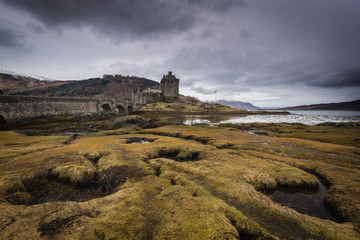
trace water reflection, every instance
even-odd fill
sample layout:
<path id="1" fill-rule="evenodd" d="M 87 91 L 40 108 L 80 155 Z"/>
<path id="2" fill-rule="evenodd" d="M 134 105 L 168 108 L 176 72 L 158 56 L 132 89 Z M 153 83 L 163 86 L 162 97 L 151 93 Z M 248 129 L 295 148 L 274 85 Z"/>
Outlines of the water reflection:
<path id="1" fill-rule="evenodd" d="M 149 141 L 145 140 L 141 140 L 138 142 L 133 142 L 130 144 L 138 144 L 147 143 L 151 143 Z"/>
<path id="2" fill-rule="evenodd" d="M 232 118 L 228 120 L 222 121 L 219 123 L 234 123 L 236 124 L 247 123 L 300 123 L 308 125 L 315 125 L 326 122 L 333 122 L 337 123 L 342 122 L 356 122 L 360 121 L 360 113 L 357 115 L 322 115 L 318 110 L 318 114 L 311 114 L 295 113 L 287 115 L 249 115 L 237 117 Z"/>
<path id="3" fill-rule="evenodd" d="M 318 190 L 312 191 L 301 191 L 297 189 L 279 189 L 274 192 L 270 194 L 270 198 L 275 202 L 279 203 L 284 206 L 287 206 L 301 213 L 316 217 L 323 219 L 331 220 L 337 222 L 341 222 L 340 219 L 335 218 L 327 209 L 324 204 L 324 198 L 327 193 L 327 189 L 324 185 L 320 183 Z"/>
<path id="4" fill-rule="evenodd" d="M 163 121 L 169 122 L 170 124 L 181 125 L 193 125 L 210 124 L 210 125 L 218 123 L 222 121 L 226 121 L 237 116 L 232 115 L 220 114 L 206 114 L 202 115 L 196 114 L 149 114 L 148 117 L 159 119 Z"/>
<path id="5" fill-rule="evenodd" d="M 248 115 L 244 114 L 206 114 L 202 115 L 196 114 L 155 114 L 151 116 L 173 124 L 178 124 L 193 125 L 206 124 L 215 125 L 225 123 L 232 123 L 236 124 L 247 123 L 300 123 L 308 125 L 314 125 L 326 122 L 360 122 L 360 111 L 311 111 L 311 113 L 308 111 L 291 111 L 291 114 L 273 114 L 275 113 L 267 114 L 252 114 Z"/>

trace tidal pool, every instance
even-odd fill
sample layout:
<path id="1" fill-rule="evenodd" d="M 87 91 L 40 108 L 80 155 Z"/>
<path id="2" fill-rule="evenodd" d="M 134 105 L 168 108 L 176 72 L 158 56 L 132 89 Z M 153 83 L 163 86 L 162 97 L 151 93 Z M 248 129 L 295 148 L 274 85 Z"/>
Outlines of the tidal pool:
<path id="1" fill-rule="evenodd" d="M 130 144 L 136 144 L 147 143 L 151 143 L 149 141 L 145 140 L 141 140 L 138 142 L 133 142 Z"/>
<path id="2" fill-rule="evenodd" d="M 330 211 L 324 204 L 324 198 L 328 191 L 326 187 L 320 182 L 319 189 L 315 190 L 284 189 L 280 188 L 268 194 L 271 200 L 280 204 L 280 205 L 289 207 L 295 210 L 300 213 L 305 214 L 316 217 L 321 219 L 330 220 L 337 222 L 343 222 L 340 218 L 335 217 Z"/>
<path id="3" fill-rule="evenodd" d="M 143 138 L 135 137 L 130 137 L 132 138 L 127 138 L 126 141 L 126 143 L 131 144 L 138 144 L 149 143 L 155 141 L 156 139 Z"/>

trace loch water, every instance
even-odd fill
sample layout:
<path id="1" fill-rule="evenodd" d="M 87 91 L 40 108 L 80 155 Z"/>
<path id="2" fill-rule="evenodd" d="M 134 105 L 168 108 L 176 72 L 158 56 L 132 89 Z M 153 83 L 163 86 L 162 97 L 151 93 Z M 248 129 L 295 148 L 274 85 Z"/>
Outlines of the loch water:
<path id="1" fill-rule="evenodd" d="M 270 114 L 238 114 L 240 115 L 232 114 L 160 114 L 156 114 L 156 117 L 160 118 L 173 124 L 179 124 L 192 125 L 205 124 L 216 125 L 226 123 L 240 124 L 245 123 L 299 123 L 307 125 L 315 125 L 327 122 L 337 123 L 344 122 L 360 122 L 360 111 L 287 111 L 291 114 L 274 114 L 274 111 L 268 111 Z"/>
<path id="2" fill-rule="evenodd" d="M 307 125 L 315 125 L 327 122 L 337 123 L 342 122 L 360 122 L 360 111 L 287 111 L 291 114 L 286 115 L 282 114 L 277 115 L 275 114 L 252 115 L 248 115 L 241 117 L 235 117 L 228 120 L 222 121 L 219 123 L 236 123 L 234 124 L 243 123 L 255 123 L 253 122 L 262 123 L 301 123 Z M 268 111 L 272 113 L 274 111 Z"/>

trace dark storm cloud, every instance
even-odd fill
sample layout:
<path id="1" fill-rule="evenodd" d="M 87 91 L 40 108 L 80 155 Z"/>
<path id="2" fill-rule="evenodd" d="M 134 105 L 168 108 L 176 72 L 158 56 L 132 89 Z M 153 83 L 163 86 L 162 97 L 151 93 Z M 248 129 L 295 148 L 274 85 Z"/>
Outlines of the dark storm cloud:
<path id="1" fill-rule="evenodd" d="M 157 34 L 168 32 L 180 32 L 188 29 L 197 22 L 198 19 L 203 12 L 222 12 L 235 6 L 242 6 L 242 1 L 232 0 L 216 1 L 218 0 L 191 0 L 183 1 L 171 0 L 167 1 L 157 0 L 110 0 L 106 1 L 94 0 L 51 0 L 53 1 L 43 0 L 30 1 L 26 0 L 0 0 L 7 5 L 24 11 L 32 15 L 49 27 L 81 27 L 90 26 L 96 31 L 110 35 L 114 37 L 135 36 L 154 36 Z"/>
<path id="2" fill-rule="evenodd" d="M 340 77 L 342 77 L 342 83 L 345 83 L 346 85 L 351 87 L 360 86 L 360 67 L 356 69 L 343 70 L 345 71 L 341 72 Z M 344 85 L 339 85 L 342 86 Z"/>
<path id="3" fill-rule="evenodd" d="M 297 61 L 288 61 L 271 69 L 269 75 L 277 76 L 281 72 L 286 74 L 288 72 L 288 77 L 282 78 L 284 83 L 301 82 L 307 85 L 324 88 L 355 87 L 360 86 L 359 77 L 359 66 L 360 60 L 360 1 L 352 0 L 336 1 L 338 0 L 318 0 L 309 2 L 299 1 L 281 1 L 282 5 L 269 3 L 264 14 L 271 17 L 271 22 L 274 26 L 273 31 L 278 32 L 278 37 L 279 45 L 273 48 L 280 52 L 283 49 L 287 49 L 288 45 L 292 47 L 292 53 L 286 57 Z M 282 71 L 277 68 L 280 66 L 284 67 Z M 289 71 L 287 69 L 297 69 L 294 71 Z"/>
<path id="4" fill-rule="evenodd" d="M 246 96 L 252 99 L 288 101 L 292 95 L 299 95 L 296 101 L 304 96 L 310 101 L 322 98 L 348 96 L 354 96 L 360 89 L 359 77 L 360 73 L 360 0 L 317 0 L 313 1 L 267 0 L 93 0 L 0 0 L 0 15 L 8 21 L 0 27 L 7 29 L 7 34 L 1 34 L 2 45 L 18 46 L 22 39 L 16 32 L 24 33 L 26 37 L 26 44 L 34 48 L 33 54 L 45 64 L 35 70 L 30 55 L 26 56 L 20 51 L 22 62 L 12 57 L 0 59 L 0 64 L 39 71 L 45 69 L 54 78 L 66 72 L 66 77 L 76 74 L 80 78 L 108 73 L 109 69 L 114 73 L 135 74 L 156 79 L 170 69 L 181 78 L 181 90 L 205 96 L 217 90 L 217 94 L 230 98 L 234 96 Z"/>
<path id="5" fill-rule="evenodd" d="M 228 22 L 237 36 L 229 32 L 213 31 L 213 36 L 221 36 L 224 40 L 224 46 L 215 45 L 199 46 L 184 49 L 166 63 L 180 70 L 193 72 L 200 71 L 206 81 L 221 85 L 225 88 L 231 85 L 235 88 L 239 86 L 254 87 L 288 85 L 296 84 L 322 88 L 333 88 L 360 87 L 358 68 L 351 67 L 360 63 L 360 1 L 352 0 L 339 1 L 335 0 L 322 0 L 305 2 L 301 1 L 260 1 L 249 2 L 248 8 L 240 9 L 236 16 L 226 16 L 232 20 Z"/>
<path id="6" fill-rule="evenodd" d="M 310 85 L 319 87 L 328 88 L 333 88 L 354 87 L 360 87 L 360 67 L 357 68 L 345 69 L 337 72 L 328 74 L 329 75 L 325 77 L 321 80 L 316 82 L 310 83 Z"/>
<path id="7" fill-rule="evenodd" d="M 24 37 L 23 35 L 16 32 L 12 30 L 4 28 L 0 28 L 0 47 L 11 48 L 21 47 L 23 45 L 23 41 Z"/>

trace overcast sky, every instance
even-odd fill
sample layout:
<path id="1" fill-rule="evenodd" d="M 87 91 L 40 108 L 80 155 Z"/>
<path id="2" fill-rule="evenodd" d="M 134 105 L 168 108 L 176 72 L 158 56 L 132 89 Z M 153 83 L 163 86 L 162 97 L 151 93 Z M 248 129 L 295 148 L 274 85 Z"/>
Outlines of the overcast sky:
<path id="1" fill-rule="evenodd" d="M 160 81 L 163 74 L 171 70 L 180 80 L 180 93 L 197 97 L 202 100 L 220 99 L 246 101 L 262 107 L 282 106 L 345 101 L 360 99 L 360 0 L 102 0 L 0 0 L 0 69 L 33 75 L 40 75 L 59 80 L 82 79 L 110 74 L 134 75 Z"/>

